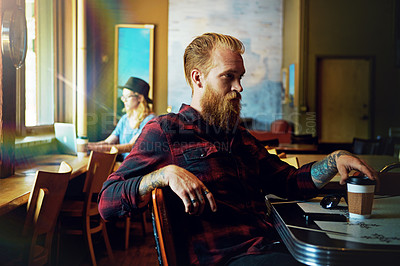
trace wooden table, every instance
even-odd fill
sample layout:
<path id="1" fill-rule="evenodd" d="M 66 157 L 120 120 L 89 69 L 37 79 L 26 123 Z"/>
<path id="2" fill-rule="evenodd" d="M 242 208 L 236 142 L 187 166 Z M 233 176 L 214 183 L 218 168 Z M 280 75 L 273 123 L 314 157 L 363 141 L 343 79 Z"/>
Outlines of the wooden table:
<path id="1" fill-rule="evenodd" d="M 399 159 L 393 156 L 385 155 L 355 155 L 358 157 L 363 160 L 369 165 L 373 168 L 378 171 L 382 169 L 385 165 L 396 162 L 399 162 Z M 309 163 L 315 161 L 319 161 L 325 158 L 328 155 L 320 154 L 288 154 L 287 157 L 297 157 L 299 162 L 300 167 L 301 166 L 307 163 Z"/>
<path id="2" fill-rule="evenodd" d="M 280 152 L 291 153 L 316 153 L 318 150 L 318 146 L 314 144 L 304 144 L 284 143 L 280 143 L 278 147 L 276 147 L 276 150 Z"/>
<path id="3" fill-rule="evenodd" d="M 399 159 L 393 156 L 383 155 L 358 155 L 356 156 L 363 160 L 374 169 L 379 172 L 383 167 L 389 164 L 399 162 Z M 328 155 L 318 154 L 288 154 L 287 157 L 298 157 L 299 165 L 301 166 L 308 163 L 324 159 Z M 336 176 L 332 178 L 330 182 L 324 189 L 327 193 L 332 190 L 335 190 L 339 188 L 344 189 L 345 186 L 338 185 L 341 177 L 337 173 Z M 394 169 L 393 172 L 398 172 L 400 169 Z"/>
<path id="4" fill-rule="evenodd" d="M 71 165 L 73 172 L 72 170 L 71 180 L 87 171 L 87 165 L 89 157 L 80 157 L 69 155 L 56 155 L 51 155 L 40 156 L 28 161 L 25 161 L 22 165 L 18 165 L 14 175 L 0 180 L 0 216 L 28 202 L 30 191 L 32 188 L 37 169 L 38 170 L 51 171 L 57 172 L 61 161 L 64 161 Z"/>

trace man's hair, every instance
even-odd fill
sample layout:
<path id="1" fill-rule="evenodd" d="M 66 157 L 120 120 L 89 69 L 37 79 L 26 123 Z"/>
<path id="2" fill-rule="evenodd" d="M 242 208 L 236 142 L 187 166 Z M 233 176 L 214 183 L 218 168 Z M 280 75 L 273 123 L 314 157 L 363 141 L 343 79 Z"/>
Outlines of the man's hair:
<path id="1" fill-rule="evenodd" d="M 191 71 L 194 69 L 198 69 L 207 76 L 212 67 L 213 63 L 212 56 L 213 51 L 217 48 L 225 48 L 237 53 L 242 54 L 244 53 L 244 46 L 242 42 L 236 38 L 231 36 L 222 34 L 214 33 L 206 33 L 202 35 L 197 37 L 186 47 L 184 55 L 184 66 L 185 76 L 186 80 L 191 87 L 193 92 L 193 85 L 191 79 Z"/>

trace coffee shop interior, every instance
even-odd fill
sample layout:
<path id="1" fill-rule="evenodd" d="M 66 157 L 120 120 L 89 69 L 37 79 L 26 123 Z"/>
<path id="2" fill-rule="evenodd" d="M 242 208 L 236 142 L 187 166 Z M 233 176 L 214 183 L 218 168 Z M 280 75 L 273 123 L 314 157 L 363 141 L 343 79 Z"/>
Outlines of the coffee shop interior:
<path id="1" fill-rule="evenodd" d="M 35 177 L 51 173 L 68 178 L 60 203 L 51 205 L 54 220 L 44 226 L 50 229 L 50 240 L 42 264 L 109 265 L 110 261 L 124 265 L 152 265 L 163 264 L 159 243 L 153 235 L 154 213 L 151 206 L 144 214 L 111 222 L 99 221 L 98 230 L 81 229 L 81 235 L 69 235 L 65 221 L 75 215 L 62 210 L 67 201 L 79 201 L 83 196 L 95 198 L 96 190 L 85 191 L 91 170 L 89 161 L 96 157 L 65 154 L 54 130 L 54 123 L 73 124 L 74 137 L 92 142 L 104 140 L 110 135 L 123 114 L 120 87 L 132 76 L 140 77 L 150 84 L 149 98 L 153 99 L 152 109 L 156 115 L 178 112 L 182 103 L 190 104 L 191 90 L 185 81 L 182 58 L 185 47 L 194 37 L 206 32 L 217 32 L 235 36 L 243 42 L 246 50 L 243 56 L 246 72 L 243 81 L 241 124 L 271 151 L 297 166 L 319 159 L 333 151 L 343 149 L 358 155 L 378 171 L 387 165 L 400 161 L 400 0 L 272 0 L 248 1 L 120 0 L 0 0 L 0 11 L 2 24 L 0 66 L 0 257 L 10 265 L 20 265 L 25 258 L 21 246 L 26 236 L 26 221 L 32 216 L 30 202 L 35 199 L 33 188 Z M 305 252 L 303 257 L 294 257 L 301 262 L 312 265 L 320 264 L 304 256 L 314 256 Z M 399 259 L 400 241 L 397 235 L 397 242 L 388 248 Z M 104 166 L 104 180 L 114 167 Z M 61 161 L 65 161 L 72 169 L 64 165 L 57 174 Z M 117 159 L 101 158 L 111 164 Z M 355 249 L 370 250 L 356 245 Z"/>

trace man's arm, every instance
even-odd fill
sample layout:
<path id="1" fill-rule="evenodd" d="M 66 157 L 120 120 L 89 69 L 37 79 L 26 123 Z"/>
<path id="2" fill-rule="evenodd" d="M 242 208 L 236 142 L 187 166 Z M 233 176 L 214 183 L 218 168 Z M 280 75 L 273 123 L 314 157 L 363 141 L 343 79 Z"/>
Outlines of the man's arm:
<path id="1" fill-rule="evenodd" d="M 206 202 L 205 198 L 206 198 L 212 211 L 216 212 L 216 204 L 213 196 L 199 179 L 187 170 L 175 165 L 168 165 L 142 177 L 139 187 L 139 207 L 144 207 L 150 200 L 151 191 L 156 188 L 169 186 L 181 199 L 185 206 L 185 211 L 190 214 L 200 214 L 203 212 Z"/>
<path id="2" fill-rule="evenodd" d="M 169 186 L 182 200 L 185 206 L 186 211 L 191 214 L 199 214 L 204 209 L 205 203 L 204 195 L 206 197 L 212 210 L 215 211 L 216 207 L 214 199 L 212 195 L 200 180 L 188 171 L 173 164 L 167 140 L 160 126 L 157 122 L 150 122 L 144 129 L 133 148 L 130 154 L 124 161 L 116 172 L 112 173 L 104 183 L 101 191 L 99 195 L 99 212 L 105 220 L 126 215 L 146 206 L 150 199 L 151 191 L 155 188 Z"/>
<path id="3" fill-rule="evenodd" d="M 169 146 L 160 126 L 157 122 L 147 124 L 130 153 L 120 166 L 117 171 L 113 172 L 103 184 L 102 190 L 99 194 L 99 211 L 104 219 L 109 220 L 131 214 L 140 210 L 139 208 L 144 206 L 144 204 L 140 204 L 138 191 L 141 180 L 155 171 L 171 163 Z"/>
<path id="4" fill-rule="evenodd" d="M 99 152 L 109 152 L 111 148 L 113 146 L 117 148 L 119 154 L 124 153 L 128 153 L 131 151 L 133 144 L 129 143 L 125 144 L 110 144 L 103 141 L 104 142 L 98 143 L 89 143 L 88 146 L 88 150 L 91 150 Z"/>
<path id="5" fill-rule="evenodd" d="M 340 150 L 334 152 L 330 154 L 324 159 L 314 164 L 311 169 L 311 173 L 312 179 L 317 188 L 321 188 L 327 184 L 339 171 L 340 176 L 341 174 L 340 184 L 345 184 L 345 181 L 348 177 L 349 172 L 352 170 L 360 171 L 365 175 L 372 180 L 377 180 L 378 178 L 377 172 L 369 166 L 366 163 L 347 151 Z"/>

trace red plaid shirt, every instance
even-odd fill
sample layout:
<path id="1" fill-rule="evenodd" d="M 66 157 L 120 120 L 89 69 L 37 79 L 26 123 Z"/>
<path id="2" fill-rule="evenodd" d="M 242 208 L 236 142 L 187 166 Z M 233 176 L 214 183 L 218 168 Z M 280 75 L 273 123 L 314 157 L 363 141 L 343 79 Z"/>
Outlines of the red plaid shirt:
<path id="1" fill-rule="evenodd" d="M 109 220 L 138 212 L 136 197 L 141 177 L 153 171 L 170 164 L 174 164 L 186 169 L 198 177 L 213 194 L 216 201 L 218 210 L 213 214 L 207 205 L 204 212 L 201 216 L 191 216 L 182 212 L 182 223 L 186 228 L 187 239 L 186 250 L 189 246 L 188 257 L 191 263 L 205 265 L 226 263 L 229 259 L 247 254 L 259 254 L 268 250 L 268 245 L 276 239 L 275 231 L 265 215 L 264 195 L 270 193 L 290 199 L 303 199 L 315 196 L 317 191 L 310 174 L 311 163 L 297 169 L 283 162 L 275 155 L 270 155 L 264 147 L 243 127 L 239 127 L 231 134 L 207 124 L 196 110 L 187 105 L 183 105 L 179 113 L 161 116 L 151 121 L 146 125 L 129 155 L 118 170 L 112 174 L 104 184 L 100 195 L 99 208 L 102 217 Z"/>

